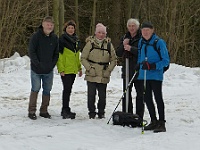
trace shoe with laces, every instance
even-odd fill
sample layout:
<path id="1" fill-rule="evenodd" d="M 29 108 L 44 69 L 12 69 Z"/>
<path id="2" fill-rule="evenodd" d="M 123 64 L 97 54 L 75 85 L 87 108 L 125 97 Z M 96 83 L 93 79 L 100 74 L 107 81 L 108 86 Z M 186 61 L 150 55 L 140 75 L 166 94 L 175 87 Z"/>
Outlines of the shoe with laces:
<path id="1" fill-rule="evenodd" d="M 105 118 L 105 115 L 103 114 L 98 114 L 98 118 L 101 119 Z"/>
<path id="2" fill-rule="evenodd" d="M 75 119 L 76 113 L 72 112 L 61 112 L 61 117 L 62 115 L 63 119 Z"/>
<path id="3" fill-rule="evenodd" d="M 144 130 L 153 130 L 157 127 L 158 123 L 158 121 L 156 120 L 152 120 L 154 121 L 150 121 L 152 122 L 148 125 L 144 127 Z"/>
<path id="4" fill-rule="evenodd" d="M 37 119 L 37 117 L 35 113 L 29 113 L 28 116 L 30 119 L 35 120 Z"/>
<path id="5" fill-rule="evenodd" d="M 96 115 L 95 111 L 94 113 L 89 113 L 89 119 L 95 119 Z"/>
<path id="6" fill-rule="evenodd" d="M 158 121 L 158 125 L 157 126 L 154 130 L 154 133 L 162 132 L 166 132 L 165 121 Z"/>
<path id="7" fill-rule="evenodd" d="M 47 112 L 48 113 L 41 113 L 39 114 L 41 117 L 51 119 L 51 115 Z"/>

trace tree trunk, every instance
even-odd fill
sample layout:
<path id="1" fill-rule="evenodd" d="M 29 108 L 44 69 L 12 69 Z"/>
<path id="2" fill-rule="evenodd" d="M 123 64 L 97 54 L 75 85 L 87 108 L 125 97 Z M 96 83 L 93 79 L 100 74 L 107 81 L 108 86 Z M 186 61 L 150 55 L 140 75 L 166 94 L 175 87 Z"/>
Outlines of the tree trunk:
<path id="1" fill-rule="evenodd" d="M 64 9 L 65 11 L 64 6 L 64 0 L 59 0 L 59 7 L 60 5 L 59 14 L 59 37 L 63 32 L 64 18 L 64 11 L 65 13 Z"/>
<path id="2" fill-rule="evenodd" d="M 78 0 L 75 0 L 75 15 L 76 29 L 76 34 L 79 36 L 80 35 L 79 30 L 79 20 L 78 18 L 79 14 L 78 9 L 79 3 L 78 5 Z"/>
<path id="3" fill-rule="evenodd" d="M 53 0 L 53 11 L 54 25 L 54 30 L 55 34 L 59 35 L 59 1 L 57 0 Z"/>
<path id="4" fill-rule="evenodd" d="M 94 33 L 95 28 L 96 16 L 96 8 L 97 0 L 94 0 L 93 5 L 93 10 L 91 22 L 90 28 L 91 30 L 90 31 L 90 35 L 93 35 Z"/>

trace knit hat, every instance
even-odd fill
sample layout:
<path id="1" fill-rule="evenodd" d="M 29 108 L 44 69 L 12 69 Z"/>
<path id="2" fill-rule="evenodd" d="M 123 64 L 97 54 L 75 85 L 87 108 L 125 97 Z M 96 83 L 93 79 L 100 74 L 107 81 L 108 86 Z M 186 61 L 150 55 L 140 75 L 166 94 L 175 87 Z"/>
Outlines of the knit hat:
<path id="1" fill-rule="evenodd" d="M 106 25 L 105 27 L 102 23 L 98 23 L 96 26 L 95 34 L 100 31 L 105 33 L 106 34 L 107 34 L 106 29 Z"/>
<path id="2" fill-rule="evenodd" d="M 141 29 L 146 28 L 154 29 L 153 28 L 153 24 L 150 22 L 144 22 L 141 27 Z"/>

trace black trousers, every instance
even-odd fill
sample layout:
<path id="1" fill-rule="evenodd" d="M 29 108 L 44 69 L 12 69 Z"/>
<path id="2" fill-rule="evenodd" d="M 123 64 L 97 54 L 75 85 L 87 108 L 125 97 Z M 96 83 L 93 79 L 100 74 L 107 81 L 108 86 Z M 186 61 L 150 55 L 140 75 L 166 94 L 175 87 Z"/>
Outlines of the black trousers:
<path id="1" fill-rule="evenodd" d="M 151 80 L 147 80 L 146 83 L 145 98 L 144 97 L 146 104 L 147 108 L 149 112 L 151 120 L 157 120 L 155 108 L 153 100 L 153 96 L 152 93 L 154 93 L 155 101 L 157 105 L 157 108 L 159 116 L 159 120 L 164 121 L 165 121 L 165 117 L 164 108 L 165 110 L 162 94 L 162 81 Z"/>
<path id="2" fill-rule="evenodd" d="M 95 104 L 96 98 L 96 91 L 98 91 L 98 95 L 99 99 L 97 105 L 98 110 L 98 114 L 103 114 L 105 113 L 106 99 L 106 92 L 107 84 L 92 82 L 87 81 L 87 89 L 88 87 L 87 93 L 88 97 L 88 101 L 87 105 L 88 105 L 89 114 L 95 113 L 96 115 L 96 108 Z"/>
<path id="3" fill-rule="evenodd" d="M 61 76 L 61 79 L 63 84 L 63 88 L 62 103 L 62 113 L 63 111 L 67 112 L 70 112 L 71 110 L 69 106 L 70 98 L 71 93 L 73 84 L 76 76 L 76 74 L 65 74 L 65 76 Z"/>
<path id="4" fill-rule="evenodd" d="M 132 94 L 133 83 L 135 88 L 136 94 L 136 114 L 137 114 L 142 118 L 143 118 L 144 112 L 144 107 L 143 92 L 143 81 L 139 80 L 134 80 L 134 82 L 130 85 L 129 89 L 129 93 L 127 94 L 129 94 L 128 107 L 128 111 L 129 113 L 133 113 L 133 106 L 132 99 L 132 95 L 131 92 Z M 126 112 L 126 95 L 125 95 L 122 101 L 122 111 L 125 112 Z M 126 86 L 126 81 L 127 80 L 123 79 L 123 91 L 125 91 L 127 87 Z"/>

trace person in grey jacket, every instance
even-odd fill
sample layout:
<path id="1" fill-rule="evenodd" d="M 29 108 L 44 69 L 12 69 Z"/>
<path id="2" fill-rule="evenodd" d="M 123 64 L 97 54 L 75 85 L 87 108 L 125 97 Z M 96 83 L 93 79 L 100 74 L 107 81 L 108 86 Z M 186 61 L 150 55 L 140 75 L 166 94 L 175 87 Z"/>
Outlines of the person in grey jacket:
<path id="1" fill-rule="evenodd" d="M 97 114 L 100 119 L 105 117 L 106 95 L 107 82 L 108 83 L 109 83 L 112 70 L 113 70 L 116 65 L 116 56 L 114 48 L 110 41 L 110 39 L 106 37 L 106 28 L 103 24 L 99 23 L 96 26 L 95 36 L 91 36 L 86 39 L 86 44 L 82 51 L 81 60 L 82 64 L 85 68 L 86 69 L 85 76 L 85 80 L 87 81 L 88 95 L 88 103 L 89 117 L 90 119 L 94 119 L 97 113 Z M 97 111 L 96 113 L 95 99 L 96 95 L 96 91 L 98 91 L 98 94 L 99 100 L 97 105 L 98 109 L 98 113 Z"/>
<path id="2" fill-rule="evenodd" d="M 39 28 L 37 32 L 31 37 L 29 45 L 29 53 L 31 64 L 31 90 L 28 109 L 28 117 L 33 120 L 37 119 L 36 113 L 35 115 L 36 109 L 38 92 L 40 91 L 41 85 L 41 80 L 42 82 L 42 86 L 43 90 L 42 95 L 42 103 L 40 109 L 40 116 L 46 118 L 51 118 L 51 116 L 48 112 L 47 109 L 49 105 L 50 97 L 50 92 L 52 88 L 53 82 L 53 69 L 57 63 L 59 50 L 58 47 L 58 37 L 53 33 L 54 25 L 53 18 L 49 16 L 48 16 L 43 19 L 42 24 Z"/>

